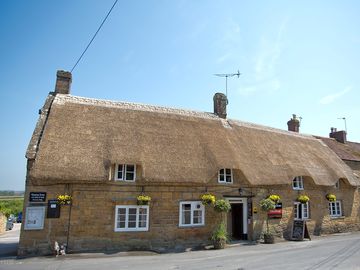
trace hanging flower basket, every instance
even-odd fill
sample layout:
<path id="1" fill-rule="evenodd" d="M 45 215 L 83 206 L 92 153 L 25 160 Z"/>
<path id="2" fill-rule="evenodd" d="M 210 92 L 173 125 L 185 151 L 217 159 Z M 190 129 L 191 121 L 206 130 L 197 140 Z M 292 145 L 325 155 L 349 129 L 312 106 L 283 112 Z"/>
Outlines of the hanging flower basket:
<path id="1" fill-rule="evenodd" d="M 148 205 L 151 200 L 151 197 L 149 196 L 144 195 L 140 195 L 138 196 L 137 197 L 137 204 L 140 205 Z"/>
<path id="2" fill-rule="evenodd" d="M 336 195 L 334 194 L 328 194 L 327 193 L 326 198 L 329 202 L 335 202 L 336 200 Z"/>
<path id="3" fill-rule="evenodd" d="M 297 201 L 303 204 L 307 203 L 310 199 L 307 195 L 300 195 L 297 199 Z"/>
<path id="4" fill-rule="evenodd" d="M 210 194 L 205 194 L 201 195 L 200 199 L 201 199 L 203 205 L 207 205 L 214 204 L 216 200 L 216 197 L 213 195 L 209 193 Z"/>
<path id="5" fill-rule="evenodd" d="M 281 199 L 281 197 L 279 195 L 275 194 L 271 194 L 268 198 L 274 202 L 274 203 L 278 203 Z"/>
<path id="6" fill-rule="evenodd" d="M 72 197 L 69 195 L 65 194 L 63 195 L 58 195 L 57 199 L 59 204 L 62 205 L 70 205 L 72 200 Z"/>
<path id="7" fill-rule="evenodd" d="M 219 199 L 221 200 L 216 200 L 214 205 L 214 209 L 218 212 L 229 212 L 231 208 L 231 206 L 229 202 L 223 199 Z"/>

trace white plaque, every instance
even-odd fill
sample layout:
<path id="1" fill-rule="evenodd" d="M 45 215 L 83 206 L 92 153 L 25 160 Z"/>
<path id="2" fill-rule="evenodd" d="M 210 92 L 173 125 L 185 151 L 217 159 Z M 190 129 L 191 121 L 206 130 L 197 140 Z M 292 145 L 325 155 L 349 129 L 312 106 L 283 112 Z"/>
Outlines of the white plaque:
<path id="1" fill-rule="evenodd" d="M 44 228 L 45 208 L 45 206 L 37 206 L 33 207 L 27 207 L 26 210 L 25 226 L 24 227 L 25 230 L 40 230 Z"/>

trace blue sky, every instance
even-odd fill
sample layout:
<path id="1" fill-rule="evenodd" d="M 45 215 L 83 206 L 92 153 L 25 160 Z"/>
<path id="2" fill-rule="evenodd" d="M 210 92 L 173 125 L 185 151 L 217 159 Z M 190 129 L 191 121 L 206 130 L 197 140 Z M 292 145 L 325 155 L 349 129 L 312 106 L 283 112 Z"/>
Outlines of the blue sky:
<path id="1" fill-rule="evenodd" d="M 359 74 L 360 52 L 360 1 L 236 1 L 185 0 L 159 1 L 124 1 L 120 0 L 85 56 L 73 73 L 72 95 L 135 102 L 212 112 L 212 97 L 215 92 L 224 92 L 225 79 L 215 77 L 213 73 L 235 73 L 238 69 L 242 74 L 240 78 L 230 78 L 228 84 L 228 117 L 287 130 L 286 123 L 294 113 L 302 117 L 300 132 L 304 133 L 327 136 L 332 126 L 344 130 L 344 121 L 336 118 L 347 117 L 348 140 L 360 142 L 360 132 L 358 121 L 360 117 L 360 78 Z M 54 89 L 56 69 L 70 70 L 94 33 L 111 6 L 114 0 L 40 1 L 13 0 L 0 2 L 0 118 L 2 125 L 0 136 L 2 147 L 0 153 L 0 189 L 24 190 L 26 167 L 25 152 L 38 117 L 38 111 L 42 106 L 48 93 Z"/>

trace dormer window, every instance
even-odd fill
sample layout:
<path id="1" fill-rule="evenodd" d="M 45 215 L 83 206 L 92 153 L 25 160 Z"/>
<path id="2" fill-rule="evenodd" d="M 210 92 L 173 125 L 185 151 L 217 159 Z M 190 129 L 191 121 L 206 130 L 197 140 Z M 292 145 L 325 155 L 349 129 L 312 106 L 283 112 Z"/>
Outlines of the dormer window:
<path id="1" fill-rule="evenodd" d="M 303 178 L 302 176 L 298 176 L 294 178 L 293 181 L 293 189 L 296 190 L 303 190 L 304 188 Z"/>
<path id="2" fill-rule="evenodd" d="M 224 169 L 220 169 L 218 175 L 218 182 L 221 183 L 232 183 L 233 181 L 233 176 L 232 169 L 226 168 L 222 168 Z"/>
<path id="3" fill-rule="evenodd" d="M 115 180 L 118 181 L 135 181 L 136 177 L 136 165 L 132 164 L 118 164 L 116 165 L 115 176 Z"/>

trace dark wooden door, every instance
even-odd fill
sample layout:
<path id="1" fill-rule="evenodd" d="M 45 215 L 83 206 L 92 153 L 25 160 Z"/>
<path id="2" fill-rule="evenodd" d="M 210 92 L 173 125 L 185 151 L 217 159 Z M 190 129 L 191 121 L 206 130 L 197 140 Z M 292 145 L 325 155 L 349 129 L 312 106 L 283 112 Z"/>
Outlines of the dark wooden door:
<path id="1" fill-rule="evenodd" d="M 238 203 L 236 204 L 231 204 L 232 220 L 232 235 L 233 239 L 241 240 L 244 239 L 243 226 L 243 203 Z"/>

